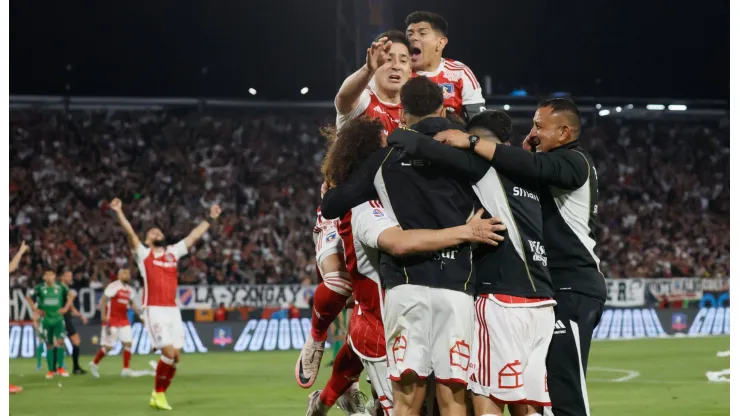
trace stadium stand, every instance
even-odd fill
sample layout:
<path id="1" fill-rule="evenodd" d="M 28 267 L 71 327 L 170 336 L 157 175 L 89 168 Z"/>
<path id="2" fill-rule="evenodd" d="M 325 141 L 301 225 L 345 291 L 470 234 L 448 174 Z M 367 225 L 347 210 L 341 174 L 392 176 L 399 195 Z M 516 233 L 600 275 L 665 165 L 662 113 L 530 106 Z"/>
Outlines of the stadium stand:
<path id="1" fill-rule="evenodd" d="M 40 279 L 45 264 L 74 270 L 75 287 L 102 287 L 115 276 L 115 270 L 132 262 L 126 241 L 108 210 L 108 201 L 115 196 L 122 198 L 135 228 L 141 231 L 156 224 L 172 232 L 172 242 L 184 236 L 212 202 L 221 204 L 225 213 L 217 229 L 182 264 L 182 283 L 311 283 L 315 278 L 311 233 L 322 180 L 318 169 L 325 152 L 318 128 L 332 122 L 333 113 L 201 113 L 184 111 L 130 112 L 106 112 L 15 110 L 10 112 L 10 206 L 11 256 L 22 238 L 32 242 L 32 254 L 24 258 L 19 272 L 11 277 L 11 287 L 29 287 Z M 595 159 L 600 180 L 598 253 L 606 277 L 728 277 L 729 267 L 729 125 L 605 119 L 584 131 L 582 140 Z"/>

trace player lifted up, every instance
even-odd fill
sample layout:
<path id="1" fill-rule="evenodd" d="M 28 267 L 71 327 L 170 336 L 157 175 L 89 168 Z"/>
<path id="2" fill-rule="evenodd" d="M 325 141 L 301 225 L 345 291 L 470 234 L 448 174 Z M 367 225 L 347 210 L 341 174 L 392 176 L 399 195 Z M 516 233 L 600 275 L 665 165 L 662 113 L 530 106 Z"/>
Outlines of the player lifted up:
<path id="1" fill-rule="evenodd" d="M 366 62 L 362 67 L 348 77 L 343 83 L 335 98 L 335 105 L 337 112 L 336 126 L 338 130 L 348 121 L 363 115 L 380 120 L 384 127 L 386 135 L 390 133 L 399 125 L 400 115 L 400 89 L 408 81 L 411 72 L 408 42 L 402 32 L 395 30 L 391 30 L 380 35 L 367 51 Z"/>
<path id="2" fill-rule="evenodd" d="M 129 284 L 131 272 L 127 269 L 119 269 L 116 280 L 107 286 L 100 300 L 100 313 L 103 318 L 101 334 L 101 347 L 93 361 L 89 363 L 90 371 L 94 377 L 99 378 L 98 364 L 115 345 L 118 340 L 123 343 L 123 367 L 121 377 L 131 376 L 130 368 L 132 335 L 128 314 L 129 307 L 133 308 L 143 323 L 144 321 L 141 312 L 132 299 L 133 291 Z"/>
<path id="3" fill-rule="evenodd" d="M 363 115 L 380 120 L 387 134 L 398 127 L 400 115 L 400 89 L 408 81 L 410 74 L 409 51 L 405 37 L 400 31 L 389 31 L 380 35 L 367 51 L 365 65 L 347 78 L 342 85 L 335 99 L 337 113 L 336 126 L 338 130 L 347 122 Z M 315 291 L 311 335 L 306 341 L 297 362 L 295 372 L 297 383 L 304 388 L 310 388 L 315 381 L 319 370 L 329 326 L 343 309 L 352 291 L 352 286 L 342 257 L 338 229 L 338 220 L 328 220 L 324 219 L 319 208 L 317 212 L 317 221 L 313 231 L 316 250 L 317 271 L 321 280 Z"/>
<path id="4" fill-rule="evenodd" d="M 442 87 L 445 108 L 468 120 L 485 109 L 485 100 L 483 96 L 481 87 L 471 69 L 461 62 L 443 58 L 442 54 L 448 42 L 448 25 L 446 20 L 441 16 L 435 13 L 424 11 L 416 11 L 406 16 L 406 34 L 410 46 L 411 58 L 411 67 L 414 72 L 413 76 L 425 76 Z"/>
<path id="5" fill-rule="evenodd" d="M 177 260 L 188 254 L 188 250 L 207 232 L 210 226 L 220 216 L 221 210 L 218 205 L 211 206 L 209 216 L 191 231 L 189 235 L 174 245 L 168 245 L 164 234 L 161 229 L 155 227 L 148 229 L 143 245 L 123 213 L 121 199 L 115 198 L 111 203 L 111 207 L 115 212 L 120 223 L 126 233 L 144 283 L 142 304 L 145 309 L 145 322 L 154 348 L 161 350 L 161 356 L 156 369 L 155 380 L 155 389 L 151 395 L 150 406 L 164 410 L 172 410 L 164 395 L 175 374 L 177 365 L 180 359 L 180 350 L 184 343 L 184 335 L 182 319 L 176 303 L 178 276 Z"/>

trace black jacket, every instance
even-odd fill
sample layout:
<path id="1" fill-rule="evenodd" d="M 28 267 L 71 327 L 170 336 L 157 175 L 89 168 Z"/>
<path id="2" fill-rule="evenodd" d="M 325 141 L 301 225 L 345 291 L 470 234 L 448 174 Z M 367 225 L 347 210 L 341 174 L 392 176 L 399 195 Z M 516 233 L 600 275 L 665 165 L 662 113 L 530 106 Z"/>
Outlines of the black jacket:
<path id="1" fill-rule="evenodd" d="M 450 173 L 439 169 L 420 159 L 414 159 L 398 148 L 390 147 L 374 153 L 357 169 L 350 176 L 346 182 L 328 191 L 324 196 L 321 210 L 324 217 L 330 219 L 340 217 L 353 207 L 368 200 L 379 198 L 389 216 L 397 221 L 403 229 L 441 229 L 463 225 L 473 213 L 475 197 L 464 175 Z M 411 284 L 474 293 L 475 275 L 472 263 L 472 250 L 469 243 L 435 253 L 397 258 L 385 254 L 381 256 L 380 276 L 384 286 L 390 288 L 402 284 Z M 413 126 L 414 130 L 430 136 L 447 129 L 460 127 L 442 118 L 428 118 Z M 402 130 L 398 129 L 390 135 L 389 139 Z"/>
<path id="2" fill-rule="evenodd" d="M 497 145 L 491 165 L 500 173 L 510 177 L 536 181 L 538 186 L 543 218 L 545 244 L 548 254 L 548 267 L 556 291 L 572 291 L 595 297 L 603 301 L 606 299 L 606 286 L 604 277 L 599 269 L 599 260 L 594 252 L 598 191 L 598 180 L 594 164 L 590 156 L 577 140 L 544 153 L 530 153 L 523 149 Z"/>
<path id="3" fill-rule="evenodd" d="M 389 137 L 389 144 L 401 147 L 409 154 L 429 161 L 440 170 L 460 173 L 468 179 L 482 205 L 489 214 L 500 217 L 507 228 L 505 240 L 497 247 L 485 245 L 479 246 L 474 255 L 478 293 L 510 295 L 531 298 L 553 298 L 554 292 L 547 266 L 547 255 L 543 235 L 542 214 L 536 188 L 536 182 L 519 178 L 515 181 L 491 168 L 490 164 L 472 152 L 456 149 L 414 132 L 405 131 Z"/>

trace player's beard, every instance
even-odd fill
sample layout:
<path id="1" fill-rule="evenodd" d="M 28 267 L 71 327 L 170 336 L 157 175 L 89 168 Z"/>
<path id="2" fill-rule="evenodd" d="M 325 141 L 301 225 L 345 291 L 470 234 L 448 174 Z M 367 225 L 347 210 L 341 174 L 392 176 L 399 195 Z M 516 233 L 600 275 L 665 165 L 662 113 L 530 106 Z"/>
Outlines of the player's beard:
<path id="1" fill-rule="evenodd" d="M 168 245 L 166 239 L 162 238 L 164 239 L 156 240 L 151 244 L 156 247 L 163 248 L 167 246 Z"/>

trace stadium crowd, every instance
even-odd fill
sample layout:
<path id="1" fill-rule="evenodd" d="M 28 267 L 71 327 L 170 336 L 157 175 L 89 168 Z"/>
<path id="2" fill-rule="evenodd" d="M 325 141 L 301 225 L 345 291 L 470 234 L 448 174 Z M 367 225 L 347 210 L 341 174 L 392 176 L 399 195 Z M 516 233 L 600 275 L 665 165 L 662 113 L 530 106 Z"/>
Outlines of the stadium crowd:
<path id="1" fill-rule="evenodd" d="M 39 280 L 45 263 L 74 271 L 75 287 L 101 287 L 114 278 L 116 270 L 132 261 L 127 243 L 108 207 L 108 200 L 120 196 L 136 230 L 142 231 L 156 224 L 172 233 L 168 237 L 174 243 L 202 219 L 211 203 L 218 203 L 225 210 L 219 224 L 181 265 L 182 283 L 310 283 L 315 280 L 312 232 L 322 179 L 318 168 L 326 150 L 318 128 L 332 122 L 332 112 L 249 114 L 181 112 L 72 112 L 16 110 L 10 112 L 10 239 L 12 256 L 22 240 L 31 242 L 31 254 L 25 257 L 18 272 L 11 277 L 11 287 L 28 287 Z M 729 126 L 709 126 L 692 123 L 652 123 L 603 119 L 596 127 L 587 127 L 581 139 L 597 164 L 600 183 L 597 255 L 602 259 L 601 268 L 607 277 L 729 276 L 729 140 Z"/>

